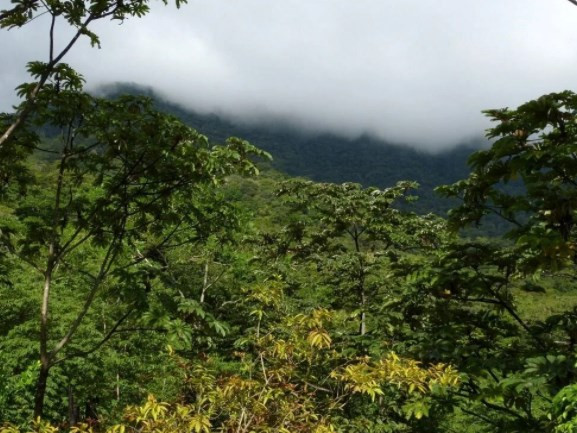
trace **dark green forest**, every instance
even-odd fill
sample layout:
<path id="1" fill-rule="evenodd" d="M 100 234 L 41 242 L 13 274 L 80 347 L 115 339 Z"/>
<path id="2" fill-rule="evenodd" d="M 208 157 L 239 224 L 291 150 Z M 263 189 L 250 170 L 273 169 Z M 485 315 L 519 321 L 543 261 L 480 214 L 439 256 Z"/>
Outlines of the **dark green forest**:
<path id="1" fill-rule="evenodd" d="M 577 431 L 577 94 L 567 91 L 540 96 L 513 109 L 491 109 L 483 113 L 493 121 L 486 147 L 473 150 L 465 146 L 444 154 L 430 155 L 364 137 L 354 142 L 326 135 L 311 137 L 290 130 L 234 126 L 216 117 L 192 114 L 133 87 L 99 96 L 85 91 L 83 77 L 63 61 L 68 49 L 50 52 L 49 61 L 28 63 L 31 80 L 16 89 L 22 102 L 0 118 L 0 432 L 143 433 L 410 433 L 568 433 Z M 64 18 L 80 37 L 99 45 L 98 36 L 90 31 L 93 20 L 139 17 L 148 12 L 147 1 L 16 1 L 0 13 L 0 27 L 17 31 L 41 12 Z"/>

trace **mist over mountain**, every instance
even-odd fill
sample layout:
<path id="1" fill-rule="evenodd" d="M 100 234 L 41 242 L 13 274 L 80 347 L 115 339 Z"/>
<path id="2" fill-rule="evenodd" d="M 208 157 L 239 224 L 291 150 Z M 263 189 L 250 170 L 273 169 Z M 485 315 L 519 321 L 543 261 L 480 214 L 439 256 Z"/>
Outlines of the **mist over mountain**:
<path id="1" fill-rule="evenodd" d="M 239 121 L 289 122 L 305 130 L 328 131 L 354 139 L 365 132 L 382 139 L 428 150 L 448 149 L 481 133 L 492 124 L 480 111 L 515 106 L 549 92 L 577 87 L 577 33 L 575 29 L 575 9 L 568 1 L 518 0 L 459 1 L 385 0 L 353 1 L 335 0 L 266 2 L 261 0 L 246 0 L 242 2 L 190 0 L 180 9 L 163 6 L 163 1 L 149 2 L 153 13 L 136 20 L 98 22 L 94 29 L 101 42 L 102 50 L 92 50 L 87 38 L 81 37 L 65 61 L 83 75 L 90 86 L 113 82 L 132 81 L 151 85 L 169 100 L 201 113 L 221 112 Z M 13 89 L 29 79 L 25 66 L 28 61 L 46 58 L 46 42 L 52 24 L 48 13 L 16 31 L 1 32 L 4 61 L 0 70 L 0 111 L 8 111 L 20 101 Z M 66 46 L 67 32 L 59 24 L 55 48 Z"/>
<path id="2" fill-rule="evenodd" d="M 154 99 L 158 108 L 175 115 L 213 140 L 222 142 L 229 136 L 238 136 L 271 153 L 274 159 L 272 167 L 291 176 L 303 176 L 316 181 L 340 183 L 345 182 L 356 182 L 367 186 L 388 187 L 400 180 L 414 180 L 420 184 L 417 208 L 422 212 L 435 211 L 442 214 L 450 207 L 450 203 L 436 196 L 433 191 L 436 186 L 452 183 L 467 176 L 469 171 L 466 162 L 472 152 L 484 146 L 486 142 L 481 139 L 461 144 L 449 149 L 433 153 L 422 151 L 410 146 L 387 142 L 366 134 L 353 138 L 344 137 L 328 133 L 316 133 L 299 129 L 287 122 L 242 123 L 225 117 L 221 114 L 203 114 L 186 109 L 159 96 L 153 88 L 130 83 L 115 83 L 97 88 L 96 93 L 110 98 L 123 93 L 146 95 Z"/>

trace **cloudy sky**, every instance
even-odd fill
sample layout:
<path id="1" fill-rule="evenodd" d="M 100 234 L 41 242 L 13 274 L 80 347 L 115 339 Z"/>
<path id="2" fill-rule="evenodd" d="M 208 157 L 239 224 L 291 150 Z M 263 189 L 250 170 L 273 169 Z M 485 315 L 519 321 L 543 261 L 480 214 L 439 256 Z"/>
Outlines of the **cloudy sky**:
<path id="1" fill-rule="evenodd" d="M 153 1 L 152 13 L 142 19 L 132 19 L 122 23 L 98 23 L 94 30 L 101 35 L 103 49 L 93 49 L 85 42 L 78 44 L 65 59 L 85 75 L 89 87 L 113 81 L 127 81 L 152 86 L 168 98 L 197 111 L 221 113 L 237 121 L 282 120 L 313 131 L 328 131 L 349 136 L 367 133 L 396 142 L 432 149 L 449 146 L 482 134 L 488 124 L 479 111 L 485 108 L 512 107 L 541 94 L 568 89 L 577 90 L 577 7 L 563 0 L 191 0 L 179 10 Z M 3 58 L 0 62 L 0 110 L 8 110 L 16 100 L 12 89 L 27 78 L 23 69 L 27 60 L 46 60 L 48 20 L 41 18 L 22 29 L 0 31 Z M 59 35 L 61 45 L 66 40 L 67 30 L 62 24 Z"/>

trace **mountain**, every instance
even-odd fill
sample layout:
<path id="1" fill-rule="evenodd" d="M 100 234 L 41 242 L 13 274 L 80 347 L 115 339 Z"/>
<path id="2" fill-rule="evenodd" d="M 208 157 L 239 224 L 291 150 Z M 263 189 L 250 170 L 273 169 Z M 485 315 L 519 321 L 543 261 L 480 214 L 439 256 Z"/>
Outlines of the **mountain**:
<path id="1" fill-rule="evenodd" d="M 99 89 L 98 93 L 110 97 L 125 93 L 146 95 L 153 98 L 159 109 L 171 113 L 213 140 L 223 141 L 230 136 L 238 136 L 271 153 L 274 159 L 272 163 L 273 168 L 292 176 L 300 176 L 323 182 L 356 182 L 368 186 L 387 187 L 400 180 L 416 180 L 421 186 L 417 194 L 420 198 L 416 207 L 421 212 L 433 211 L 442 214 L 452 205 L 450 201 L 437 197 L 432 190 L 437 186 L 452 183 L 467 176 L 469 172 L 466 162 L 470 154 L 483 145 L 482 141 L 464 144 L 442 152 L 432 154 L 409 147 L 390 143 L 365 135 L 352 140 L 329 134 L 306 134 L 285 125 L 254 125 L 238 124 L 214 114 L 201 114 L 184 108 L 158 96 L 153 89 L 132 84 L 117 83 Z"/>

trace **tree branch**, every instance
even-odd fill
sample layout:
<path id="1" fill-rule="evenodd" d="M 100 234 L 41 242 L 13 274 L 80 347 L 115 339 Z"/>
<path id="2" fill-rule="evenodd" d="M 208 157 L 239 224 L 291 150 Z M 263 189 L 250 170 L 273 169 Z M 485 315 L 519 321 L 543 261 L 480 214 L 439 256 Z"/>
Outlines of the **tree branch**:
<path id="1" fill-rule="evenodd" d="M 478 418 L 492 425 L 497 426 L 498 426 L 498 423 L 497 423 L 490 418 L 484 415 L 479 414 L 475 412 L 462 407 L 459 407 L 461 411 L 465 413 Z"/>
<path id="2" fill-rule="evenodd" d="M 489 294 L 495 298 L 518 324 L 535 340 L 541 349 L 545 349 L 547 348 L 543 341 L 535 334 L 532 331 L 522 318 L 518 314 L 512 306 L 504 299 L 499 295 L 497 291 L 493 290 L 491 286 L 491 282 L 486 280 L 482 274 L 478 270 L 476 271 L 479 276 L 485 283 L 484 287 Z"/>
<path id="3" fill-rule="evenodd" d="M 61 350 L 69 343 L 88 311 L 104 279 L 108 273 L 119 251 L 120 243 L 120 239 L 124 234 L 120 234 L 116 240 L 112 242 L 101 264 L 99 272 L 85 301 L 81 311 L 72 323 L 67 333 L 54 347 L 50 353 L 50 357 L 52 361 L 60 350 Z"/>
<path id="4" fill-rule="evenodd" d="M 39 93 L 50 76 L 53 72 L 56 65 L 69 51 L 83 33 L 87 27 L 96 17 L 91 13 L 84 22 L 78 29 L 76 33 L 65 47 L 57 56 L 53 58 L 52 48 L 53 44 L 53 37 L 54 15 L 52 21 L 50 35 L 51 44 L 50 62 L 47 64 L 46 69 L 42 75 L 34 88 L 30 93 L 24 104 L 24 108 L 16 115 L 16 119 L 0 137 L 0 150 L 6 141 L 13 135 L 17 128 L 24 123 L 32 112 Z M 2 17 L 0 14 L 0 20 Z"/>
<path id="5" fill-rule="evenodd" d="M 130 315 L 135 309 L 134 305 L 124 314 L 120 318 L 103 338 L 100 342 L 90 349 L 85 351 L 77 351 L 70 354 L 53 362 L 53 365 L 63 362 L 72 358 L 79 357 L 84 357 L 96 351 L 106 343 L 114 334 L 118 332 L 118 328 Z"/>
<path id="6" fill-rule="evenodd" d="M 54 35 L 56 19 L 56 14 L 52 13 L 50 29 L 49 38 L 49 62 L 52 63 L 54 59 Z"/>
<path id="7" fill-rule="evenodd" d="M 486 407 L 499 411 L 506 413 L 519 419 L 525 422 L 527 422 L 527 420 L 520 414 L 509 408 L 488 402 L 486 399 L 480 399 L 481 403 L 485 405 Z"/>

